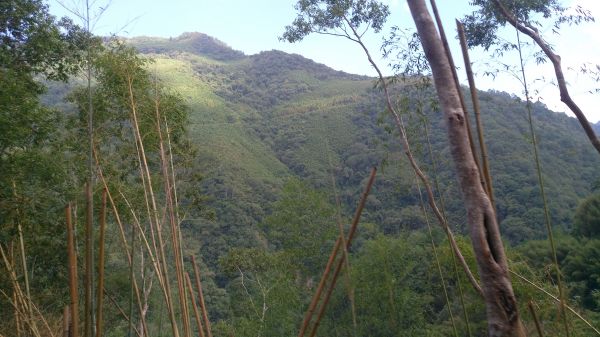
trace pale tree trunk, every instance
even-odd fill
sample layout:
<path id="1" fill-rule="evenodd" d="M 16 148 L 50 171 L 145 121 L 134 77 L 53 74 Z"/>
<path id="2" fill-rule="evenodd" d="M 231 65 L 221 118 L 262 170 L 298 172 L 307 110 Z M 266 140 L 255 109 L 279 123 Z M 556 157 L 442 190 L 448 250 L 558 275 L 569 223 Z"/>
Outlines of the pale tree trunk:
<path id="1" fill-rule="evenodd" d="M 521 337 L 526 335 L 520 319 L 516 301 L 509 276 L 507 263 L 494 209 L 480 181 L 480 177 L 468 139 L 465 117 L 459 98 L 458 88 L 454 81 L 451 68 L 437 30 L 425 4 L 424 0 L 408 0 L 408 4 L 417 28 L 425 54 L 430 64 L 436 90 L 447 123 L 450 151 L 455 165 L 467 212 L 467 220 L 479 271 L 486 309 L 489 336 L 510 336 Z"/>

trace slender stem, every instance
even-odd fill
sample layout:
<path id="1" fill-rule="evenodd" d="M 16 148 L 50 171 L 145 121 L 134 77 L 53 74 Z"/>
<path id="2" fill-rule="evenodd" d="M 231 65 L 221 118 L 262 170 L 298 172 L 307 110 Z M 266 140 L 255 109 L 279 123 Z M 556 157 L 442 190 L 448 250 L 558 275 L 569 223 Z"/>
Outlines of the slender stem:
<path id="1" fill-rule="evenodd" d="M 202 322 L 195 297 L 195 296 L 190 278 L 189 273 L 186 272 L 185 275 L 186 283 L 189 296 L 191 300 L 195 318 L 200 337 L 205 337 L 204 330 Z"/>
<path id="2" fill-rule="evenodd" d="M 77 259 L 74 238 L 74 230 L 71 219 L 71 206 L 69 203 L 65 209 L 67 232 L 67 247 L 69 271 L 69 285 L 71 304 L 70 303 L 71 315 L 71 333 L 72 337 L 79 337 L 79 309 L 78 305 L 79 301 L 78 295 Z"/>
<path id="3" fill-rule="evenodd" d="M 86 13 L 84 19 L 88 36 L 88 44 L 86 50 L 87 93 L 88 103 L 88 122 L 88 175 L 86 187 L 86 218 L 85 241 L 85 279 L 84 326 L 84 337 L 92 337 L 94 309 L 93 306 L 93 287 L 94 279 L 93 275 L 94 271 L 93 262 L 94 258 L 93 209 L 94 163 L 93 154 L 93 100 L 91 79 L 92 75 L 91 36 L 91 28 L 90 5 L 89 0 L 85 0 L 85 9 Z"/>
<path id="4" fill-rule="evenodd" d="M 25 285 L 26 294 L 28 298 L 31 298 L 29 277 L 28 273 L 27 260 L 25 250 L 24 240 L 22 226 L 20 219 L 22 217 L 20 213 L 20 208 L 17 208 L 17 216 L 16 221 L 18 233 L 19 241 L 20 256 L 21 260 L 21 266 L 23 273 Z M 18 199 L 18 197 L 15 180 L 12 181 L 13 193 L 16 202 Z M 29 319 L 33 319 L 33 313 L 31 308 L 26 304 L 27 315 L 29 315 Z"/>
<path id="5" fill-rule="evenodd" d="M 476 291 L 483 297 L 483 293 L 481 287 L 471 271 L 457 245 L 452 232 L 436 204 L 432 188 L 428 178 L 414 158 L 407 136 L 403 120 L 393 105 L 386 81 L 380 69 L 372 58 L 368 49 L 362 41 L 359 34 L 347 18 L 344 17 L 344 20 L 351 29 L 356 38 L 355 42 L 359 44 L 365 53 L 369 62 L 377 72 L 380 81 L 383 89 L 387 108 L 392 114 L 397 128 L 400 134 L 400 138 L 404 149 L 404 152 L 411 166 L 423 184 L 425 188 L 429 203 L 438 221 L 447 234 L 454 252 L 459 260 L 469 280 Z"/>
<path id="6" fill-rule="evenodd" d="M 459 337 L 451 306 L 446 284 L 445 278 L 444 278 L 440 262 L 438 255 L 436 245 L 433 236 L 432 228 L 430 223 L 428 214 L 425 208 L 425 205 L 419 181 L 417 176 L 415 174 L 415 181 L 418 191 L 419 196 L 420 206 L 426 222 L 430 239 L 432 250 L 434 257 L 438 273 L 443 290 L 447 308 L 450 318 L 453 330 L 455 337 Z"/>
<path id="7" fill-rule="evenodd" d="M 132 336 L 134 325 L 133 306 L 134 300 L 134 285 L 137 282 L 135 276 L 134 270 L 135 266 L 136 248 L 136 239 L 135 230 L 134 226 L 131 226 L 130 238 L 131 246 L 131 262 L 129 266 L 129 278 L 131 283 L 130 287 L 129 302 L 129 318 L 130 316 L 128 331 L 128 337 Z"/>
<path id="8" fill-rule="evenodd" d="M 130 109 L 134 133 L 139 149 L 139 153 L 143 167 L 146 180 L 146 187 L 149 193 L 153 216 L 154 223 L 158 240 L 158 251 L 163 266 L 162 270 L 164 282 L 163 289 L 167 306 L 169 317 L 171 324 L 173 337 L 178 337 L 180 336 L 173 305 L 167 265 L 168 266 L 165 250 L 165 245 L 162 236 L 162 227 L 160 223 L 151 177 L 138 121 L 137 112 L 137 108 L 133 91 L 133 79 L 131 74 L 126 74 L 126 78 L 128 86 Z"/>
<path id="9" fill-rule="evenodd" d="M 199 297 L 200 301 L 200 305 L 207 332 L 207 337 L 212 337 L 211 326 L 206 306 L 204 299 L 203 291 L 198 264 L 196 263 L 195 256 L 192 255 L 192 262 L 194 270 L 196 280 L 196 284 Z"/>
<path id="10" fill-rule="evenodd" d="M 524 34 L 528 35 L 542 50 L 552 63 L 557 81 L 561 100 L 575 115 L 583 129 L 586 135 L 596 150 L 600 153 L 600 139 L 596 134 L 592 126 L 579 106 L 575 102 L 570 95 L 561 64 L 561 57 L 553 51 L 550 45 L 541 37 L 537 31 L 525 26 L 519 22 L 517 18 L 511 13 L 507 9 L 500 0 L 492 0 L 496 5 L 501 13 L 511 25 Z"/>
<path id="11" fill-rule="evenodd" d="M 433 150 L 430 138 L 429 125 L 425 122 L 425 133 L 428 149 L 429 156 L 432 164 L 433 176 L 435 188 L 438 193 L 438 197 L 440 205 L 440 210 L 445 221 L 447 221 L 447 218 L 445 210 L 445 204 L 443 194 L 439 182 L 437 166 L 437 162 L 433 154 Z M 451 254 L 453 263 L 453 270 L 456 278 L 457 286 L 459 292 L 460 300 L 468 336 L 472 337 L 472 330 L 471 332 L 470 322 L 466 306 L 465 298 L 462 286 L 462 284 L 458 268 L 458 262 L 455 254 Z M 450 243 L 450 237 L 448 237 L 448 233 L 446 233 Z"/>
<path id="12" fill-rule="evenodd" d="M 531 301 L 528 301 L 528 308 L 531 314 L 535 324 L 539 337 L 544 337 L 543 330 L 535 309 L 532 299 Z"/>
<path id="13" fill-rule="evenodd" d="M 570 337 L 570 330 L 566 313 L 566 303 L 560 267 L 558 261 L 549 212 L 549 207 L 547 201 L 542 173 L 541 162 L 539 156 L 538 147 L 532 115 L 532 109 L 524 67 L 521 46 L 519 30 L 516 30 L 519 56 L 524 88 L 526 97 L 526 106 L 528 114 L 528 119 L 536 168 L 537 177 L 544 209 L 544 218 L 552 255 L 554 265 L 557 278 L 560 302 L 560 308 L 566 336 Z"/>
<path id="14" fill-rule="evenodd" d="M 360 200 L 353 218 L 352 224 L 346 241 L 346 249 L 349 249 L 354 236 L 368 196 L 374 181 L 377 171 L 376 167 L 373 167 L 368 181 Z M 335 269 L 332 280 L 326 293 L 312 328 L 310 337 L 314 337 L 318 329 L 321 320 L 323 316 L 330 298 L 335 287 L 337 279 L 344 263 L 343 255 L 342 257 L 338 262 Z"/>
<path id="15" fill-rule="evenodd" d="M 475 114 L 477 132 L 478 134 L 479 147 L 482 158 L 482 166 L 484 179 L 486 180 L 486 189 L 492 205 L 496 208 L 490 171 L 488 158 L 487 149 L 484 139 L 483 126 L 481 120 L 480 106 L 479 102 L 478 93 L 475 82 L 470 60 L 465 34 L 463 25 L 460 21 L 456 20 L 457 27 L 466 71 L 470 89 L 472 103 Z"/>
<path id="16" fill-rule="evenodd" d="M 96 323 L 96 337 L 103 337 L 103 304 L 104 294 L 102 290 L 104 286 L 105 252 L 105 233 L 106 219 L 107 197 L 107 189 L 105 188 L 102 193 L 101 210 L 99 224 L 99 238 L 98 267 L 97 300 L 97 308 L 96 312 L 97 316 Z"/>
<path id="17" fill-rule="evenodd" d="M 331 172 L 330 176 L 331 178 L 332 188 L 336 204 L 336 211 L 337 223 L 339 231 L 339 237 L 342 238 L 342 243 L 345 265 L 345 280 L 349 299 L 351 307 L 351 311 L 354 334 L 356 336 L 358 329 L 356 310 L 355 304 L 354 291 L 351 280 L 351 270 L 349 257 L 343 226 L 343 222 L 341 214 L 341 204 L 337 189 L 330 152 L 329 142 L 325 140 L 326 149 L 329 165 Z"/>
<path id="18" fill-rule="evenodd" d="M 512 270 L 509 270 L 510 273 L 519 278 L 519 279 L 532 286 L 554 300 L 556 302 L 560 303 L 561 301 L 560 299 L 549 292 L 543 288 L 531 281 L 525 277 Z M 579 313 L 574 309 L 566 304 L 566 308 L 583 322 L 594 331 L 596 335 L 600 336 L 600 331 L 595 327 Z"/>
<path id="19" fill-rule="evenodd" d="M 307 329 L 314 314 L 314 312 L 319 302 L 323 290 L 330 273 L 332 267 L 342 243 L 342 238 L 338 236 L 320 280 L 319 284 L 312 298 L 308 308 L 306 312 L 300 329 L 297 337 L 303 337 L 305 334 L 306 329 Z"/>
<path id="20" fill-rule="evenodd" d="M 126 255 L 128 264 L 131 266 L 133 262 L 132 254 L 125 232 L 124 226 L 121 220 L 121 218 L 105 178 L 97 157 L 96 150 L 94 153 L 95 161 L 99 176 L 102 182 L 105 191 L 106 189 L 108 201 L 110 202 L 113 215 L 118 226 L 122 244 Z M 139 310 L 142 312 L 142 303 L 139 289 L 136 278 L 133 278 L 133 286 L 135 293 Z M 144 316 L 141 316 L 141 320 L 144 330 L 145 335 L 148 336 L 147 327 Z M 154 266 L 157 268 L 157 263 L 150 249 L 148 247 L 148 251 L 151 257 Z M 162 282 L 161 275 L 157 272 L 159 283 Z M 134 215 L 134 220 L 137 221 L 137 219 Z"/>
<path id="21" fill-rule="evenodd" d="M 63 337 L 69 337 L 71 336 L 70 327 L 70 319 L 71 321 L 69 306 L 65 306 L 63 310 L 63 320 L 62 325 L 63 333 Z M 19 337 L 19 333 L 17 336 Z"/>

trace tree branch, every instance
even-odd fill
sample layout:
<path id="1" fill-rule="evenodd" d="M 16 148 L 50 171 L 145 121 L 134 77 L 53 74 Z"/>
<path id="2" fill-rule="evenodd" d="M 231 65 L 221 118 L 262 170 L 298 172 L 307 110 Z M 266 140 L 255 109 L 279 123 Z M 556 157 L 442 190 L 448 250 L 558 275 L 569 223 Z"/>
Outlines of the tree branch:
<path id="1" fill-rule="evenodd" d="M 561 57 L 552 50 L 547 42 L 539 35 L 538 30 L 530 25 L 525 25 L 519 22 L 517 18 L 506 8 L 500 0 L 492 0 L 504 18 L 514 27 L 534 40 L 535 43 L 541 48 L 545 55 L 549 58 L 553 65 L 559 89 L 561 100 L 575 115 L 584 130 L 585 134 L 600 155 L 600 140 L 595 133 L 590 123 L 583 112 L 570 96 L 562 68 L 561 63 Z"/>

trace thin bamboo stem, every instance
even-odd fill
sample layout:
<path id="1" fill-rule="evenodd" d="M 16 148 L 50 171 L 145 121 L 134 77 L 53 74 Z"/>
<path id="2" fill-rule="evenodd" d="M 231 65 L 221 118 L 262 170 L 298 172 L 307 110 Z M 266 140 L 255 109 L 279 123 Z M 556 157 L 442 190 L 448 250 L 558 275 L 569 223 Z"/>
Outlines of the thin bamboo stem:
<path id="1" fill-rule="evenodd" d="M 103 303 L 104 295 L 102 290 L 104 286 L 105 252 L 105 235 L 106 219 L 107 197 L 107 190 L 105 187 L 102 193 L 101 206 L 101 210 L 99 222 L 99 241 L 98 264 L 97 303 L 97 308 L 96 312 L 97 316 L 96 323 L 96 337 L 103 337 Z"/>
<path id="2" fill-rule="evenodd" d="M 205 337 L 204 329 L 200 315 L 195 297 L 195 294 L 193 293 L 193 289 L 189 274 L 186 271 L 185 275 L 188 292 L 191 300 L 195 318 L 199 333 L 200 337 Z"/>
<path id="3" fill-rule="evenodd" d="M 17 217 L 16 221 L 18 233 L 19 241 L 19 246 L 21 262 L 21 267 L 23 271 L 24 280 L 27 298 L 31 298 L 30 285 L 28 271 L 26 254 L 25 253 L 25 249 L 22 225 L 20 220 L 21 216 L 19 209 L 17 209 Z M 13 193 L 16 201 L 18 197 L 15 180 L 12 181 Z M 26 311 L 29 316 L 29 320 L 33 318 L 32 309 L 26 304 Z"/>
<path id="4" fill-rule="evenodd" d="M 339 236 L 342 240 L 343 252 L 346 270 L 345 276 L 345 280 L 348 294 L 348 298 L 350 302 L 352 319 L 354 334 L 356 336 L 358 329 L 356 309 L 355 304 L 354 291 L 351 280 L 351 270 L 349 256 L 346 243 L 341 212 L 341 202 L 337 191 L 337 187 L 332 164 L 330 147 L 329 146 L 329 142 L 325 140 L 326 149 L 329 166 L 331 170 L 331 174 L 330 175 L 333 193 L 336 204 L 336 218 L 339 231 Z"/>
<path id="5" fill-rule="evenodd" d="M 71 206 L 69 203 L 65 209 L 67 232 L 67 245 L 68 255 L 69 277 L 69 285 L 71 304 L 70 303 L 71 313 L 71 333 L 72 337 L 79 337 L 79 311 L 78 302 L 79 302 L 78 293 L 77 258 L 75 249 L 74 234 L 74 229 L 71 220 Z"/>
<path id="6" fill-rule="evenodd" d="M 342 244 L 342 238 L 338 236 L 331 253 L 315 293 L 312 298 L 308 308 L 306 312 L 300 329 L 297 337 L 303 337 L 308 326 L 314 314 L 314 312 L 319 302 L 321 295 L 334 262 L 340 248 Z"/>
<path id="7" fill-rule="evenodd" d="M 94 271 L 93 262 L 94 258 L 93 223 L 93 206 L 94 167 L 93 151 L 94 149 L 94 134 L 93 119 L 94 111 L 92 85 L 92 57 L 91 44 L 86 49 L 87 96 L 88 113 L 87 124 L 88 148 L 87 158 L 88 164 L 88 175 L 86 185 L 86 212 L 85 247 L 85 281 L 84 322 L 84 337 L 92 337 L 93 333 L 93 321 L 94 317 L 93 296 Z M 90 6 L 92 5 L 89 0 L 85 0 L 85 14 L 84 21 L 86 25 L 86 31 L 91 35 L 91 27 Z"/>
<path id="8" fill-rule="evenodd" d="M 71 327 L 70 319 L 71 321 L 69 306 L 65 306 L 63 310 L 63 320 L 62 325 L 63 333 L 63 337 L 69 337 L 71 336 L 70 325 Z"/>
<path id="9" fill-rule="evenodd" d="M 162 133 L 160 107 L 160 100 L 157 87 L 155 87 L 155 98 L 154 102 L 156 118 L 156 129 L 159 141 L 159 153 L 163 178 L 164 187 L 166 199 L 167 212 L 171 228 L 171 234 L 172 244 L 175 262 L 176 275 L 181 312 L 183 323 L 184 336 L 191 337 L 191 333 L 188 308 L 185 292 L 185 287 L 184 268 L 180 238 L 181 236 L 175 212 L 173 198 L 170 181 L 169 166 L 164 147 L 164 143 Z"/>
<path id="10" fill-rule="evenodd" d="M 86 211 L 85 234 L 85 261 L 84 290 L 84 337 L 92 337 L 92 326 L 93 306 L 92 302 L 93 292 L 93 274 L 94 270 L 93 263 L 94 256 L 93 252 L 94 248 L 93 237 L 93 213 L 92 190 L 91 182 L 87 182 L 85 187 L 86 191 Z"/>
<path id="11" fill-rule="evenodd" d="M 105 287 L 103 290 L 106 296 L 125 320 L 129 323 L 131 319 L 125 312 L 118 303 L 114 297 L 110 295 L 106 289 Z M 141 337 L 142 337 L 142 335 L 138 329 L 134 326 L 134 330 L 136 334 L 136 336 Z M 147 331 L 146 329 L 145 336 L 148 336 Z"/>
<path id="12" fill-rule="evenodd" d="M 478 138 L 484 179 L 486 180 L 486 189 L 491 202 L 494 208 L 496 208 L 492 182 L 489 165 L 487 149 L 484 139 L 483 125 L 481 119 L 481 112 L 477 89 L 475 82 L 470 60 L 463 24 L 458 20 L 456 20 L 464 63 L 469 84 L 472 102 L 475 115 Z"/>
<path id="13" fill-rule="evenodd" d="M 98 172 L 99 177 L 102 182 L 104 190 L 107 192 L 107 197 L 112 209 L 114 218 L 118 226 L 121 240 L 127 259 L 128 264 L 131 266 L 133 261 L 132 256 L 126 236 L 123 223 L 122 223 L 120 215 L 113 198 L 104 175 L 100 164 L 97 156 L 97 152 L 94 151 L 95 160 Z M 138 284 L 136 279 L 134 277 L 133 281 L 133 285 L 135 292 L 139 310 L 142 311 L 142 304 L 141 297 Z M 146 336 L 148 336 L 148 332 L 146 323 L 144 318 L 142 315 L 141 320 L 143 325 L 144 331 Z M 157 273 L 160 283 L 160 273 Z M 155 263 L 154 259 L 151 260 Z"/>
<path id="14" fill-rule="evenodd" d="M 161 261 L 164 267 L 162 270 L 164 281 L 164 285 L 163 289 L 164 293 L 172 329 L 173 337 L 179 337 L 180 335 L 177 322 L 174 311 L 170 286 L 165 249 L 164 250 L 165 245 L 162 236 L 162 229 L 160 224 L 156 202 L 152 185 L 152 181 L 149 168 L 147 161 L 144 147 L 137 116 L 137 111 L 135 99 L 133 91 L 133 79 L 129 73 L 126 77 L 128 86 L 130 107 L 131 111 L 132 121 L 135 136 L 139 147 L 139 151 L 143 165 L 147 186 L 146 186 L 149 192 L 153 215 L 158 241 L 158 248 Z"/>
<path id="15" fill-rule="evenodd" d="M 433 149 L 431 143 L 430 136 L 429 127 L 427 123 L 425 123 L 425 134 L 427 142 L 429 156 L 432 164 L 433 176 L 435 188 L 437 190 L 441 213 L 443 218 L 447 223 L 447 218 L 445 210 L 445 203 L 442 191 L 439 182 L 437 166 L 437 162 L 433 154 Z M 457 286 L 459 293 L 460 300 L 468 336 L 472 337 L 472 333 L 463 290 L 460 275 L 458 269 L 458 265 L 457 258 L 455 254 L 451 254 L 453 263 L 453 270 L 456 278 Z M 449 238 L 446 232 L 449 243 L 451 240 L 450 236 Z"/>
<path id="16" fill-rule="evenodd" d="M 526 79 L 524 63 L 522 53 L 519 30 L 516 29 L 519 56 L 524 88 L 526 97 L 526 107 L 528 114 L 528 119 L 530 131 L 538 181 L 540 188 L 540 192 L 543 204 L 545 224 L 552 253 L 553 262 L 557 278 L 560 302 L 560 309 L 564 326 L 566 337 L 570 337 L 570 330 L 568 320 L 566 313 L 566 302 L 561 271 L 558 261 L 549 212 L 549 208 L 546 197 L 544 181 L 542 175 L 541 161 L 540 161 L 537 141 L 533 122 L 531 102 L 529 96 L 528 84 Z"/>
<path id="17" fill-rule="evenodd" d="M 519 279 L 532 286 L 554 300 L 556 302 L 560 304 L 561 300 L 560 299 L 541 287 L 523 276 L 514 271 L 509 269 L 510 273 L 518 277 Z M 595 327 L 579 313 L 569 305 L 565 304 L 566 309 L 567 309 L 576 316 L 590 328 L 594 331 L 596 335 L 600 336 L 600 331 Z"/>
<path id="18" fill-rule="evenodd" d="M 369 62 L 377 72 L 380 81 L 383 89 L 387 108 L 392 114 L 397 128 L 400 134 L 400 139 L 404 149 L 404 152 L 411 166 L 423 184 L 425 188 L 429 203 L 439 223 L 446 232 L 453 250 L 459 260 L 464 271 L 475 290 L 483 297 L 483 292 L 478 282 L 471 271 L 462 254 L 447 223 L 441 213 L 436 203 L 431 185 L 427 176 L 421 169 L 419 165 L 416 161 L 412 152 L 407 136 L 406 130 L 402 116 L 399 115 L 392 102 L 388 87 L 382 72 L 371 56 L 370 52 L 362 40 L 361 35 L 351 23 L 347 17 L 342 17 L 350 29 L 352 30 L 353 38 L 348 35 L 347 37 L 359 44 L 365 53 Z"/>
<path id="19" fill-rule="evenodd" d="M 361 197 L 352 221 L 351 227 L 346 240 L 346 245 L 345 249 L 349 249 L 354 236 L 368 196 L 375 179 L 377 168 L 373 167 L 370 174 L 369 179 Z M 314 323 L 311 332 L 310 337 L 314 337 L 318 329 L 321 320 L 323 316 L 332 293 L 334 289 L 340 272 L 344 264 L 344 256 L 338 260 L 331 282 L 323 300 L 321 306 Z"/>
<path id="20" fill-rule="evenodd" d="M 212 337 L 211 326 L 206 306 L 204 299 L 203 291 L 198 264 L 196 263 L 195 256 L 192 255 L 191 257 L 195 275 L 196 283 L 197 290 L 200 302 L 200 306 L 202 314 L 205 324 L 207 335 L 208 337 Z"/>
<path id="21" fill-rule="evenodd" d="M 131 337 L 133 331 L 134 323 L 133 309 L 134 287 L 135 282 L 136 284 L 136 279 L 134 271 L 135 266 L 136 250 L 136 234 L 134 226 L 131 226 L 130 238 L 131 246 L 131 262 L 129 266 L 130 291 L 129 296 L 129 317 L 130 317 L 128 329 L 128 337 Z M 141 316 L 141 310 L 140 313 Z"/>
<path id="22" fill-rule="evenodd" d="M 432 229 L 426 209 L 421 189 L 419 182 L 418 177 L 415 176 L 415 182 L 418 190 L 420 205 L 420 207 L 425 218 L 431 243 L 432 251 L 433 252 L 436 265 L 442 286 L 446 303 L 455 337 L 459 336 L 451 306 L 445 279 L 442 270 L 438 254 L 436 245 L 433 237 L 433 233 Z"/>
<path id="23" fill-rule="evenodd" d="M 532 300 L 529 300 L 528 303 L 528 308 L 531 314 L 535 324 L 539 337 L 544 337 L 543 330 L 535 309 L 534 305 Z"/>
<path id="24" fill-rule="evenodd" d="M 22 332 L 21 324 L 21 320 L 19 310 L 16 308 L 14 308 L 14 313 L 16 329 L 16 335 L 17 337 L 21 337 Z M 16 304 L 17 300 L 17 294 L 15 289 L 13 289 L 13 300 Z"/>

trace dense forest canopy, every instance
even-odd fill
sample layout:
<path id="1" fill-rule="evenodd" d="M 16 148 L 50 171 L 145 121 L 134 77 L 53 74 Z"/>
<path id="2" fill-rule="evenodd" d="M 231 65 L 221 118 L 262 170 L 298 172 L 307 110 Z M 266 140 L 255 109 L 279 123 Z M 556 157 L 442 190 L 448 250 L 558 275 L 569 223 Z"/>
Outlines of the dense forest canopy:
<path id="1" fill-rule="evenodd" d="M 486 285 L 468 219 L 473 209 L 465 206 L 466 193 L 446 126 L 445 101 L 438 98 L 430 55 L 422 52 L 423 35 L 393 31 L 383 48 L 402 73 L 377 79 L 337 71 L 296 54 L 273 50 L 247 55 L 204 33 L 188 32 L 174 38 L 144 37 L 98 37 L 69 19 L 53 17 L 42 0 L 11 0 L 0 3 L 0 282 L 0 336 L 124 336 L 280 336 L 317 334 L 343 336 L 479 336 L 493 333 L 490 310 L 474 283 Z M 479 105 L 493 186 L 493 214 L 501 234 L 506 270 L 525 334 L 537 335 L 536 320 L 545 336 L 592 336 L 600 327 L 599 257 L 600 243 L 600 157 L 582 119 L 549 110 L 544 104 L 499 91 L 473 91 L 459 85 L 467 112 Z M 298 15 L 281 37 L 296 42 L 313 33 L 341 35 L 358 43 L 357 53 L 378 53 L 365 47 L 359 26 L 385 35 L 384 24 L 390 8 L 376 0 L 334 1 L 302 0 L 295 5 Z M 468 43 L 492 49 L 501 45 L 497 32 L 503 25 L 519 24 L 535 33 L 550 21 L 559 30 L 594 19 L 587 10 L 571 16 L 562 1 L 473 1 L 478 11 L 464 19 Z M 521 44 L 510 40 L 503 52 L 518 52 Z M 471 111 L 466 117 L 476 135 L 477 120 Z M 477 180 L 484 194 L 489 198 L 488 182 Z M 86 224 L 86 204 L 90 204 L 93 220 Z M 372 187 L 368 183 L 374 167 L 378 168 Z M 588 125 L 598 134 L 600 123 Z M 555 233 L 549 246 L 548 227 Z M 454 31 L 446 26 L 451 44 Z"/>

